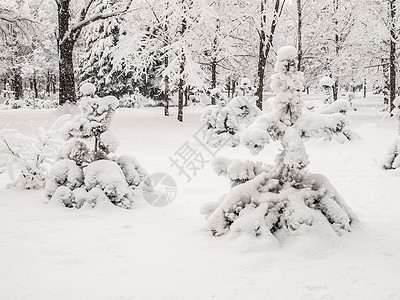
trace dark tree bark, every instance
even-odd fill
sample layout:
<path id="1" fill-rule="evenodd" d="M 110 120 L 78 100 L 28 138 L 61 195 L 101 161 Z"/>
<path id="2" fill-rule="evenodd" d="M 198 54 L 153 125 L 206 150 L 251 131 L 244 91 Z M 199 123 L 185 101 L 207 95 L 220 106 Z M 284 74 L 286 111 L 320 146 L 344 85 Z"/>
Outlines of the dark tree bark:
<path id="1" fill-rule="evenodd" d="M 297 0 L 297 13 L 298 17 L 297 21 L 297 49 L 298 53 L 297 57 L 298 61 L 298 66 L 297 64 L 298 71 L 302 71 L 302 60 L 303 56 L 302 45 L 302 7 L 301 0 Z"/>
<path id="2" fill-rule="evenodd" d="M 396 26 L 395 22 L 396 14 L 396 0 L 389 0 L 390 18 L 390 44 L 389 67 L 390 88 L 389 95 L 389 106 L 390 112 L 395 108 L 393 103 L 395 99 L 396 95 L 396 56 L 395 56 L 397 40 Z"/>
<path id="3" fill-rule="evenodd" d="M 76 95 L 74 74 L 73 61 L 73 51 L 75 42 L 72 38 L 69 33 L 70 11 L 70 0 L 62 0 L 58 2 L 58 40 L 59 62 L 59 104 L 62 105 L 68 102 L 75 103 L 76 101 Z"/>
<path id="4" fill-rule="evenodd" d="M 165 116 L 169 116 L 169 80 L 168 76 L 165 76 L 164 81 L 164 114 Z M 164 65 L 167 70 L 169 62 L 167 55 L 164 59 Z"/>
<path id="5" fill-rule="evenodd" d="M 22 83 L 21 70 L 17 69 L 14 69 L 14 71 L 12 83 L 12 89 L 14 92 L 15 101 L 20 99 L 23 98 L 23 90 Z"/>
<path id="6" fill-rule="evenodd" d="M 335 34 L 334 38 L 335 44 L 335 52 L 337 58 L 339 55 L 340 47 L 338 29 L 338 23 L 337 14 L 339 7 L 339 0 L 333 0 L 334 8 L 334 16 Z M 338 98 L 339 81 L 339 77 L 336 73 L 335 80 L 335 82 L 333 86 L 333 99 L 335 102 Z"/>
<path id="7" fill-rule="evenodd" d="M 261 24 L 259 32 L 260 41 L 259 46 L 258 75 L 258 86 L 257 90 L 255 94 L 257 96 L 256 105 L 262 111 L 263 99 L 263 95 L 265 72 L 266 63 L 273 41 L 274 35 L 276 28 L 277 24 L 277 20 L 281 13 L 285 2 L 284 0 L 281 7 L 280 4 L 280 0 L 275 0 L 274 12 L 272 22 L 271 21 L 270 33 L 267 40 L 265 29 L 266 25 L 266 12 L 267 0 L 261 0 L 261 5 L 260 9 L 261 15 Z"/>
<path id="8" fill-rule="evenodd" d="M 178 113 L 177 117 L 178 121 L 183 122 L 183 108 L 184 88 L 185 82 L 183 78 L 183 75 L 185 67 L 185 57 L 182 57 L 182 59 L 180 63 L 180 74 L 178 86 Z M 187 28 L 186 11 L 185 9 L 184 14 L 182 21 L 180 32 L 180 36 L 183 37 Z M 182 5 L 184 2 L 184 0 L 182 0 Z"/>
<path id="9" fill-rule="evenodd" d="M 217 50 L 218 44 L 217 33 L 219 29 L 220 25 L 219 24 L 219 20 L 217 20 L 216 33 L 212 43 L 212 48 L 211 71 L 211 89 L 216 88 L 217 82 Z M 211 104 L 214 105 L 215 105 L 215 97 L 211 97 Z"/>
<path id="10" fill-rule="evenodd" d="M 32 80 L 33 90 L 35 94 L 35 98 L 38 98 L 39 94 L 38 96 L 38 88 L 37 81 L 36 72 L 35 70 L 33 76 Z"/>
<path id="11" fill-rule="evenodd" d="M 215 57 L 213 57 L 211 63 L 211 89 L 216 88 L 216 78 L 217 62 Z M 211 97 L 211 104 L 214 105 L 215 105 L 215 97 Z"/>
<path id="12" fill-rule="evenodd" d="M 382 64 L 383 80 L 383 85 L 382 89 L 384 104 L 389 104 L 390 85 L 390 81 L 389 64 L 388 60 L 383 58 L 384 59 L 381 59 Z"/>

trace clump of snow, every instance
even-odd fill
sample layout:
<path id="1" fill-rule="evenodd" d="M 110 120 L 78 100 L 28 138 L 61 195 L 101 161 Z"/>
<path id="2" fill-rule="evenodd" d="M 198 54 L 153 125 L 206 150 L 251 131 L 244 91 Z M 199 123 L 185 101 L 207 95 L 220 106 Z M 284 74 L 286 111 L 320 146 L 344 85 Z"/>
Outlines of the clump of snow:
<path id="1" fill-rule="evenodd" d="M 320 79 L 319 84 L 322 87 L 326 86 L 328 87 L 332 87 L 335 83 L 335 82 L 331 77 L 325 76 Z"/>
<path id="2" fill-rule="evenodd" d="M 285 61 L 285 60 L 289 61 L 293 61 L 297 56 L 297 49 L 292 46 L 284 46 L 277 50 L 277 58 L 276 56 L 277 61 Z"/>
<path id="3" fill-rule="evenodd" d="M 80 92 L 85 96 L 94 96 L 95 92 L 96 92 L 96 88 L 94 84 L 90 83 L 86 82 L 88 83 L 83 83 L 80 88 Z"/>
<path id="4" fill-rule="evenodd" d="M 110 201 L 114 204 L 121 207 L 126 208 L 130 208 L 133 201 L 133 198 L 127 182 L 126 183 L 125 177 L 121 169 L 118 164 L 112 161 L 108 160 L 99 160 L 94 162 L 93 162 L 84 170 L 85 180 L 84 179 L 85 186 L 89 191 L 94 188 L 100 188 Z"/>

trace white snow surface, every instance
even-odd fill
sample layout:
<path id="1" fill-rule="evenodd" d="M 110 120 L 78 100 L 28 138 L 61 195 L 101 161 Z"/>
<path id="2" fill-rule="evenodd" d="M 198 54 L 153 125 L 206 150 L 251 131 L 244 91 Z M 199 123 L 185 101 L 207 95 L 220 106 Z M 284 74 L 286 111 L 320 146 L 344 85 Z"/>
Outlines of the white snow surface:
<path id="1" fill-rule="evenodd" d="M 189 182 L 169 160 L 186 141 L 209 161 L 214 158 L 194 137 L 200 126 L 198 119 L 205 108 L 193 107 L 185 109 L 185 123 L 176 122 L 176 109 L 171 108 L 171 118 L 163 117 L 163 108 L 129 109 L 118 109 L 110 127 L 120 142 L 117 154 L 134 155 L 150 173 L 166 172 L 176 180 L 178 187 L 177 197 L 169 206 L 158 208 L 153 207 L 137 196 L 132 210 L 126 210 L 110 204 L 94 209 L 85 206 L 78 210 L 47 204 L 44 191 L 28 191 L 20 192 L 6 189 L 9 179 L 6 173 L 0 174 L 0 299 L 119 299 L 308 299 L 400 299 L 400 199 L 399 170 L 383 170 L 381 166 L 387 151 L 397 136 L 397 124 L 395 118 L 384 118 L 381 112 L 383 98 L 374 96 L 363 100 L 357 93 L 355 101 L 358 107 L 357 112 L 349 112 L 350 128 L 362 138 L 343 144 L 332 141 L 310 139 L 305 145 L 310 161 L 309 168 L 311 172 L 325 175 L 358 217 L 360 224 L 340 237 L 304 235 L 300 238 L 293 237 L 278 246 L 264 244 L 261 240 L 243 235 L 235 239 L 227 237 L 213 237 L 207 229 L 205 222 L 199 211 L 201 204 L 218 198 L 229 189 L 229 180 L 214 173 L 210 162 L 206 163 Z M 38 111 L 16 110 L 12 111 L 0 111 L 0 126 L 7 124 L 31 135 L 28 125 L 31 119 L 45 128 L 58 117 L 56 110 Z M 218 152 L 218 156 L 245 160 L 253 157 L 243 145 L 235 148 L 226 147 Z M 257 159 L 272 164 L 280 144 L 272 141 L 268 148 L 258 155 Z M 239 167 L 234 170 L 242 177 Z M 220 169 L 227 164 L 221 161 Z"/>

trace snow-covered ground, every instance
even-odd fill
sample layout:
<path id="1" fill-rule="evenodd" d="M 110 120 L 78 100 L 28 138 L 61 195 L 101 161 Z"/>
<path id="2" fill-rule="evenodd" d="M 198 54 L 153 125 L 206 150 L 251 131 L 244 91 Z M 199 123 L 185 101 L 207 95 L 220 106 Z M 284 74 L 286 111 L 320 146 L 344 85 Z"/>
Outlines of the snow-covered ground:
<path id="1" fill-rule="evenodd" d="M 111 130 L 120 140 L 119 154 L 132 154 L 151 173 L 161 172 L 168 173 L 177 181 L 178 195 L 170 205 L 159 208 L 151 206 L 142 198 L 137 199 L 131 211 L 111 206 L 77 210 L 47 204 L 42 191 L 14 191 L 4 188 L 9 181 L 7 174 L 0 174 L 0 299 L 256 299 L 400 299 L 400 171 L 384 171 L 380 164 L 397 133 L 395 119 L 383 118 L 381 97 L 356 98 L 359 111 L 350 113 L 351 127 L 361 138 L 345 144 L 339 144 L 334 141 L 310 140 L 305 144 L 311 161 L 310 170 L 327 176 L 359 218 L 360 222 L 352 232 L 334 240 L 321 237 L 294 237 L 277 247 L 265 247 L 262 242 L 242 239 L 235 240 L 225 237 L 215 238 L 207 231 L 198 207 L 204 202 L 217 199 L 230 188 L 228 180 L 214 174 L 209 162 L 194 174 L 192 170 L 186 169 L 191 180 L 171 164 L 170 158 L 179 159 L 178 152 L 188 145 L 208 161 L 213 157 L 195 138 L 200 127 L 199 118 L 204 107 L 190 107 L 185 110 L 185 123 L 176 122 L 176 116 L 164 117 L 162 108 L 120 109 L 114 117 Z M 0 126 L 7 124 L 29 133 L 30 119 L 40 126 L 49 126 L 58 116 L 56 111 L 0 111 Z M 224 148 L 217 154 L 234 158 L 251 157 L 247 149 L 241 146 L 236 148 Z M 277 152 L 278 144 L 271 144 L 255 159 L 272 162 Z"/>

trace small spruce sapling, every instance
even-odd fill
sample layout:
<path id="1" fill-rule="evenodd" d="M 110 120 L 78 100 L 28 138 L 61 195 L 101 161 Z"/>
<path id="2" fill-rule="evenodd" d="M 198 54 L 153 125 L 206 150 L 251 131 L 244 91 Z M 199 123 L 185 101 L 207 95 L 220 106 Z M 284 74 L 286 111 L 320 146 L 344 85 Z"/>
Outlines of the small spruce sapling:
<path id="1" fill-rule="evenodd" d="M 46 194 L 49 200 L 61 202 L 66 206 L 80 208 L 87 202 L 93 207 L 99 202 L 108 199 L 111 203 L 124 208 L 130 208 L 132 204 L 135 190 L 139 185 L 148 190 L 152 190 L 152 185 L 147 173 L 138 163 L 135 158 L 127 156 L 117 157 L 114 153 L 118 146 L 117 140 L 109 130 L 111 119 L 118 105 L 118 99 L 112 95 L 101 98 L 95 95 L 95 86 L 90 83 L 86 83 L 81 86 L 80 91 L 83 95 L 80 102 L 81 114 L 67 124 L 65 135 L 66 142 L 59 152 L 58 160 L 50 171 L 50 176 L 46 184 Z"/>
<path id="2" fill-rule="evenodd" d="M 314 123 L 308 123 L 302 122 L 303 114 L 303 103 L 301 96 L 303 74 L 297 71 L 295 60 L 298 52 L 295 48 L 288 46 L 280 49 L 277 54 L 277 61 L 274 69 L 276 73 L 272 76 L 271 87 L 275 94 L 274 100 L 274 110 L 259 116 L 249 128 L 242 134 L 241 141 L 253 154 L 258 154 L 270 140 L 281 142 L 282 149 L 275 159 L 275 165 L 268 165 L 258 162 L 223 159 L 216 159 L 213 164 L 217 174 L 228 176 L 232 184 L 232 189 L 218 200 L 202 206 L 201 211 L 207 220 L 207 226 L 214 236 L 220 236 L 226 234 L 246 234 L 267 239 L 274 243 L 283 236 L 293 234 L 299 235 L 313 229 L 324 234 L 340 233 L 350 231 L 352 222 L 357 219 L 336 190 L 324 176 L 310 173 L 307 168 L 309 161 L 301 136 L 316 134 L 329 123 L 319 119 Z M 330 119 L 329 127 L 340 126 L 341 121 L 326 115 L 324 119 Z"/>

